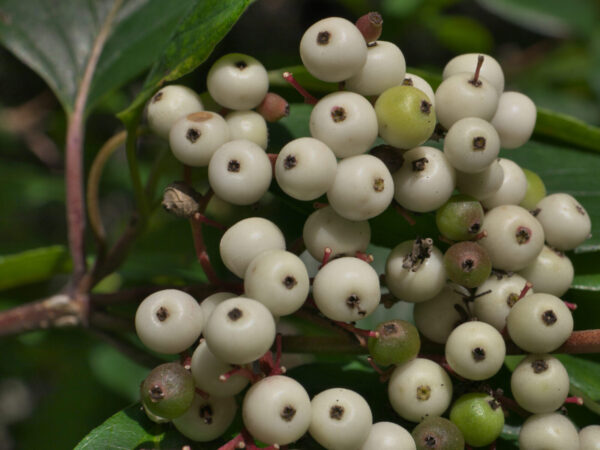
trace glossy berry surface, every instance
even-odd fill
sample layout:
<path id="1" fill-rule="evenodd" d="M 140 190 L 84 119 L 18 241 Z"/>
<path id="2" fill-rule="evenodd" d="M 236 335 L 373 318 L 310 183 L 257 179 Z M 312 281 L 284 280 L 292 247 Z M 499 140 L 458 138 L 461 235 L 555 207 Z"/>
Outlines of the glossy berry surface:
<path id="1" fill-rule="evenodd" d="M 391 320 L 379 324 L 374 330 L 380 334 L 378 338 L 373 337 L 369 338 L 368 344 L 369 352 L 377 364 L 384 365 L 397 364 L 401 364 L 416 357 L 420 348 L 420 340 L 418 332 L 414 325 L 409 322 L 402 320 Z"/>
<path id="2" fill-rule="evenodd" d="M 504 414 L 499 402 L 490 395 L 483 393 L 472 393 L 463 395 L 456 400 L 450 411 L 450 419 L 460 430 L 464 437 L 466 444 L 477 447 L 488 445 L 495 441 L 500 434 L 504 425 Z"/>
<path id="3" fill-rule="evenodd" d="M 464 450 L 465 441 L 460 430 L 450 420 L 440 417 L 432 417 L 424 420 L 413 429 L 412 434 L 418 450 Z"/>
<path id="4" fill-rule="evenodd" d="M 191 405 L 194 395 L 194 382 L 191 373 L 178 363 L 165 363 L 154 368 L 142 383 L 140 387 L 140 392 L 141 400 L 144 405 L 149 411 L 157 416 L 168 419 L 172 419 L 182 415 Z"/>

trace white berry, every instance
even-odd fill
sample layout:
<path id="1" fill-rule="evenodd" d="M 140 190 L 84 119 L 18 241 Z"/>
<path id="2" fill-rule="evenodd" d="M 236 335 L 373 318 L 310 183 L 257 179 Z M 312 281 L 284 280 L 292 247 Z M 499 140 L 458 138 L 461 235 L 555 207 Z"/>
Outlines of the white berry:
<path id="1" fill-rule="evenodd" d="M 212 66 L 207 76 L 207 88 L 212 98 L 219 104 L 227 108 L 238 110 L 249 110 L 259 105 L 267 93 L 269 84 L 267 71 L 258 60 L 250 56 L 237 53 L 232 53 L 219 58 Z"/>
<path id="2" fill-rule="evenodd" d="M 444 68 L 442 76 L 444 80 L 452 75 L 463 72 L 468 72 L 473 74 L 478 62 L 479 55 L 485 57 L 480 71 L 480 75 L 486 78 L 496 90 L 499 96 L 504 90 L 504 75 L 500 64 L 492 57 L 486 54 L 470 53 L 456 56 L 448 62 Z"/>
<path id="3" fill-rule="evenodd" d="M 147 118 L 149 127 L 154 133 L 163 138 L 168 140 L 170 130 L 174 123 L 180 118 L 193 113 L 204 110 L 203 105 L 198 94 L 191 89 L 187 87 L 179 85 L 170 85 L 162 88 L 155 94 L 149 102 L 147 108 Z"/>
<path id="4" fill-rule="evenodd" d="M 372 313 L 380 302 L 381 295 L 380 291 L 379 278 L 376 271 L 366 262 L 360 259 L 352 257 L 342 257 L 329 262 L 318 271 L 313 283 L 313 295 L 315 303 L 321 312 L 327 317 L 334 320 L 348 322 L 356 321 L 366 317 Z"/>
<path id="5" fill-rule="evenodd" d="M 402 418 L 414 422 L 419 422 L 428 417 L 434 417 L 442 415 L 450 405 L 453 389 L 452 381 L 444 369 L 438 364 L 428 359 L 418 358 L 397 367 L 392 373 L 388 386 L 388 394 L 392 407 Z"/>
<path id="6" fill-rule="evenodd" d="M 377 117 L 374 109 L 370 102 L 360 95 L 352 92 L 341 91 L 329 94 L 319 100 L 311 112 L 309 125 L 312 137 L 324 142 L 339 158 L 343 158 L 363 153 L 370 148 L 377 137 L 378 131 Z"/>
<path id="7" fill-rule="evenodd" d="M 372 424 L 372 413 L 366 400 L 360 395 L 352 390 L 341 388 L 332 388 L 318 394 L 311 400 L 312 418 L 309 430 L 310 435 L 321 445 L 330 450 L 350 450 L 359 449 L 368 437 Z"/>
<path id="8" fill-rule="evenodd" d="M 459 375 L 470 380 L 482 380 L 490 378 L 498 372 L 503 365 L 506 352 L 506 346 L 500 332 L 490 325 L 479 321 L 470 321 L 462 324 L 455 328 L 448 337 L 445 348 L 445 355 L 449 365 Z"/>
<path id="9" fill-rule="evenodd" d="M 515 205 L 519 205 L 523 200 L 526 194 L 527 188 L 527 180 L 524 172 L 519 165 L 509 159 L 499 158 L 498 162 L 503 170 L 503 177 L 501 186 L 495 192 L 481 200 L 483 206 L 487 209 L 491 209 L 497 206 L 510 204 Z"/>
<path id="10" fill-rule="evenodd" d="M 431 104 L 435 107 L 435 94 L 430 84 L 426 80 L 419 76 L 408 72 L 404 75 L 404 79 L 401 84 L 415 87 L 425 93 L 429 99 Z"/>
<path id="11" fill-rule="evenodd" d="M 430 300 L 424 302 L 416 303 L 413 311 L 415 324 L 420 333 L 432 341 L 443 345 L 452 331 L 457 325 L 461 319 L 461 316 L 457 310 L 456 305 L 463 308 L 465 307 L 462 295 L 458 293 L 455 285 L 448 283 L 443 288 L 437 295 Z"/>
<path id="12" fill-rule="evenodd" d="M 476 173 L 467 173 L 456 171 L 457 187 L 460 192 L 473 197 L 480 201 L 496 192 L 502 185 L 504 177 L 504 171 L 499 160 L 495 160 L 487 168 L 480 172 Z"/>
<path id="13" fill-rule="evenodd" d="M 265 443 L 284 445 L 296 441 L 307 432 L 312 419 L 311 401 L 306 391 L 301 384 L 289 377 L 280 375 L 267 377 L 253 385 L 245 395 L 242 408 L 242 413 L 244 424 L 253 437 Z"/>
<path id="14" fill-rule="evenodd" d="M 273 249 L 280 249 L 285 250 L 285 239 L 280 229 L 272 222 L 266 219 L 257 217 L 243 219 L 232 226 L 225 232 L 220 242 L 220 255 L 222 260 L 226 267 L 239 277 L 243 278 L 246 270 L 251 261 L 262 252 Z"/>
<path id="15" fill-rule="evenodd" d="M 272 167 L 269 159 L 263 149 L 253 142 L 246 140 L 234 140 L 224 144 L 213 154 L 208 167 L 208 174 L 209 184 L 217 196 L 230 203 L 237 205 L 247 205 L 257 202 L 268 190 L 272 177 Z"/>
<path id="16" fill-rule="evenodd" d="M 231 140 L 241 139 L 245 139 L 255 143 L 264 150 L 267 148 L 268 142 L 268 131 L 266 122 L 262 115 L 254 111 L 232 111 L 225 118 L 230 131 Z"/>
<path id="17" fill-rule="evenodd" d="M 247 364 L 261 357 L 273 344 L 275 337 L 275 322 L 271 313 L 261 302 L 245 297 L 235 297 L 224 301 L 216 307 L 211 316 L 204 331 L 204 336 L 209 349 L 218 359 L 231 364 Z"/>
<path id="18" fill-rule="evenodd" d="M 525 351 L 533 353 L 548 353 L 555 350 L 566 341 L 573 331 L 573 318 L 571 312 L 561 299 L 550 294 L 540 293 L 535 293 L 520 300 L 513 306 L 507 318 L 507 327 L 508 333 L 514 343 Z"/>
<path id="19" fill-rule="evenodd" d="M 544 246 L 544 230 L 538 221 L 524 208 L 514 205 L 505 205 L 496 207 L 485 214 L 482 228 L 488 235 L 478 241 L 488 252 L 494 268 L 509 271 L 517 271 L 522 269 L 533 262 Z"/>
<path id="20" fill-rule="evenodd" d="M 389 422 L 378 422 L 373 424 L 370 431 L 367 439 L 363 444 L 360 450 L 396 450 L 400 449 L 405 450 L 416 450 L 416 445 L 409 431 L 395 423 Z"/>
<path id="21" fill-rule="evenodd" d="M 181 118 L 174 123 L 169 133 L 169 141 L 171 150 L 176 158 L 184 164 L 194 167 L 206 167 L 215 151 L 230 139 L 230 133 L 228 125 L 220 115 L 212 112 L 203 111 L 190 114 Z"/>
<path id="22" fill-rule="evenodd" d="M 524 94 L 517 92 L 505 92 L 500 95 L 498 108 L 491 122 L 499 134 L 502 147 L 508 149 L 514 149 L 523 145 L 528 141 L 532 134 L 535 126 L 537 115 L 536 107 L 532 100 Z"/>
<path id="23" fill-rule="evenodd" d="M 457 121 L 450 127 L 444 140 L 444 153 L 454 168 L 463 172 L 470 173 L 477 173 L 482 171 L 492 164 L 499 154 L 500 148 L 500 139 L 497 132 L 491 124 L 485 120 L 474 117 L 467 117 Z"/>
<path id="24" fill-rule="evenodd" d="M 191 371 L 196 387 L 210 395 L 218 397 L 230 397 L 235 395 L 242 391 L 250 381 L 241 375 L 235 374 L 223 381 L 220 377 L 233 369 L 232 365 L 224 362 L 219 359 L 211 352 L 206 343 L 206 340 L 202 340 L 192 355 L 191 364 Z"/>
<path id="25" fill-rule="evenodd" d="M 304 225 L 303 232 L 303 240 L 309 253 L 318 261 L 322 261 L 325 249 L 328 248 L 332 250 L 331 256 L 349 256 L 354 255 L 358 252 L 365 252 L 370 241 L 371 233 L 369 222 L 365 220 L 361 221 L 351 221 L 338 215 L 330 205 L 316 210 L 308 217 Z"/>
<path id="26" fill-rule="evenodd" d="M 204 320 L 203 312 L 197 301 L 190 295 L 182 291 L 174 289 L 166 289 L 154 293 L 144 299 L 137 309 L 135 317 L 135 326 L 138 337 L 150 349 L 160 353 L 173 354 L 180 353 L 192 345 L 198 338 L 203 330 Z"/>
<path id="27" fill-rule="evenodd" d="M 337 169 L 337 160 L 335 155 L 327 145 L 316 139 L 308 137 L 293 140 L 284 146 L 279 153 L 275 165 L 275 176 L 278 184 L 285 193 L 299 200 L 314 200 L 327 192 L 333 183 Z"/>
<path id="28" fill-rule="evenodd" d="M 337 82 L 350 78 L 362 68 L 367 58 L 367 48 L 364 38 L 356 26 L 351 22 L 345 19 L 337 17 L 330 17 L 316 22 L 308 28 L 302 37 L 300 44 L 300 54 L 303 64 L 310 73 L 317 78 L 324 81 Z"/>
<path id="29" fill-rule="evenodd" d="M 572 263 L 568 256 L 557 250 L 544 246 L 541 252 L 532 263 L 518 272 L 534 285 L 536 292 L 541 292 L 551 294 L 560 297 L 569 289 L 574 277 L 574 268 Z"/>
<path id="30" fill-rule="evenodd" d="M 236 401 L 234 397 L 210 397 L 206 399 L 196 394 L 190 407 L 183 415 L 178 417 L 172 421 L 176 429 L 186 437 L 194 441 L 204 442 L 211 441 L 219 437 L 224 433 L 234 420 L 237 409 Z"/>
<path id="31" fill-rule="evenodd" d="M 237 296 L 236 294 L 228 292 L 220 292 L 211 295 L 205 298 L 200 304 L 203 311 L 204 321 L 204 327 L 206 324 L 210 316 L 218 304 L 227 299 L 232 298 Z"/>
<path id="32" fill-rule="evenodd" d="M 511 391 L 516 401 L 523 409 L 536 414 L 553 412 L 562 406 L 569 393 L 569 376 L 564 366 L 559 360 L 548 354 L 533 354 L 524 358 L 514 370 L 511 377 Z"/>
<path id="33" fill-rule="evenodd" d="M 580 450 L 600 450 L 600 425 L 590 425 L 581 429 L 579 432 Z"/>
<path id="34" fill-rule="evenodd" d="M 391 203 L 394 193 L 394 186 L 391 174 L 383 162 L 379 159 L 371 155 L 359 155 L 343 159 L 338 163 L 338 167 L 333 185 L 327 193 L 327 198 L 332 208 L 341 216 L 349 220 L 358 221 L 369 219 L 381 214 Z"/>
<path id="35" fill-rule="evenodd" d="M 365 96 L 378 95 L 387 89 L 402 83 L 405 75 L 406 65 L 404 57 L 401 51 L 395 44 L 385 41 L 376 41 L 367 48 L 367 60 L 360 70 L 350 78 L 345 81 L 345 87 L 349 90 Z"/>
<path id="36" fill-rule="evenodd" d="M 543 227 L 548 245 L 563 251 L 571 250 L 583 243 L 589 237 L 591 230 L 591 221 L 589 215 L 577 200 L 570 195 L 565 193 L 557 193 L 546 196 L 536 204 L 536 217 Z"/>
<path id="37" fill-rule="evenodd" d="M 522 425 L 519 435 L 518 443 L 521 450 L 580 450 L 578 431 L 568 418 L 561 414 L 557 413 L 547 413 L 545 414 L 536 414 L 529 417 Z"/>
<path id="38" fill-rule="evenodd" d="M 304 303 L 308 295 L 310 287 L 309 278 L 306 267 L 299 257 L 284 250 L 276 249 L 263 252 L 252 260 L 245 272 L 244 281 L 244 292 L 248 296 L 259 301 L 267 307 L 274 316 L 282 316 L 290 314 L 298 310 Z"/>
<path id="39" fill-rule="evenodd" d="M 430 300 L 440 292 L 444 286 L 447 278 L 443 263 L 443 255 L 437 247 L 431 245 L 423 247 L 425 242 L 409 240 L 398 244 L 389 255 L 386 262 L 385 275 L 386 286 L 395 297 L 402 300 L 415 303 Z M 426 248 L 423 252 L 417 250 L 414 246 Z"/>
<path id="40" fill-rule="evenodd" d="M 404 162 L 401 168 L 393 174 L 395 192 L 393 198 L 403 207 L 414 212 L 429 212 L 441 207 L 451 196 L 456 184 L 456 176 L 455 171 L 444 153 L 432 147 L 422 146 L 411 149 L 404 153 Z"/>

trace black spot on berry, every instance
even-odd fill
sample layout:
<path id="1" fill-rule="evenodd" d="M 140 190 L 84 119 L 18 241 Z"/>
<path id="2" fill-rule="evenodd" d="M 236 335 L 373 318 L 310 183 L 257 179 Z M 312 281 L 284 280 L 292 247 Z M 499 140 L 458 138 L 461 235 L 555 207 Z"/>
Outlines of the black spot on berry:
<path id="1" fill-rule="evenodd" d="M 295 156 L 293 155 L 288 155 L 284 160 L 283 165 L 284 169 L 288 170 L 294 168 L 297 164 L 297 160 Z"/>
<path id="2" fill-rule="evenodd" d="M 412 170 L 415 172 L 421 171 L 425 170 L 426 166 L 426 164 L 430 161 L 425 157 L 412 161 Z"/>
<path id="3" fill-rule="evenodd" d="M 536 374 L 542 373 L 548 369 L 549 368 L 548 364 L 546 360 L 541 359 L 539 360 L 535 360 L 531 362 L 531 366 L 533 370 Z"/>
<path id="4" fill-rule="evenodd" d="M 234 63 L 235 67 L 239 69 L 240 70 L 244 70 L 248 65 L 245 61 L 241 60 Z"/>
<path id="5" fill-rule="evenodd" d="M 335 405 L 330 408 L 330 417 L 335 420 L 341 420 L 344 414 L 344 408 L 339 405 Z"/>
<path id="6" fill-rule="evenodd" d="M 476 348 L 472 350 L 472 355 L 473 359 L 477 362 L 483 361 L 485 359 L 486 353 L 484 349 L 480 347 L 476 347 Z"/>
<path id="7" fill-rule="evenodd" d="M 161 100 L 163 96 L 163 92 L 159 91 L 160 92 L 156 93 L 152 99 L 152 103 L 155 103 Z"/>
<path id="8" fill-rule="evenodd" d="M 548 326 L 550 326 L 556 323 L 558 319 L 554 311 L 552 310 L 547 310 L 542 313 L 542 321 Z"/>
<path id="9" fill-rule="evenodd" d="M 527 227 L 522 226 L 518 227 L 516 232 L 515 235 L 517 242 L 520 245 L 526 244 L 531 238 L 531 230 Z"/>
<path id="10" fill-rule="evenodd" d="M 155 402 L 162 400 L 165 396 L 165 394 L 161 386 L 157 384 L 155 384 L 150 388 L 149 392 L 151 400 Z"/>
<path id="11" fill-rule="evenodd" d="M 484 150 L 486 146 L 486 140 L 483 136 L 479 136 L 474 138 L 473 137 L 473 142 L 472 144 L 473 150 L 478 150 L 476 151 Z"/>
<path id="12" fill-rule="evenodd" d="M 228 162 L 228 166 L 227 170 L 230 172 L 236 172 L 236 173 L 240 171 L 241 164 L 240 163 L 238 160 L 231 160 Z"/>
<path id="13" fill-rule="evenodd" d="M 186 135 L 186 139 L 190 141 L 191 143 L 195 143 L 201 135 L 201 134 L 198 129 L 193 128 L 189 128 L 187 131 Z"/>
<path id="14" fill-rule="evenodd" d="M 420 111 L 424 114 L 428 115 L 432 112 L 431 111 L 432 104 L 426 101 L 427 100 L 422 100 L 420 106 Z"/>
<path id="15" fill-rule="evenodd" d="M 331 33 L 327 31 L 323 31 L 318 33 L 316 41 L 318 45 L 327 45 L 329 42 L 331 35 Z"/>
<path id="16" fill-rule="evenodd" d="M 373 183 L 373 187 L 374 191 L 378 192 L 382 192 L 384 190 L 385 184 L 384 179 L 379 177 L 380 178 L 376 178 Z"/>
<path id="17" fill-rule="evenodd" d="M 297 281 L 294 276 L 289 275 L 285 277 L 283 281 L 284 286 L 288 289 L 292 289 L 297 283 Z"/>
<path id="18" fill-rule="evenodd" d="M 206 405 L 202 405 L 199 410 L 199 415 L 202 419 L 205 424 L 209 425 L 213 423 L 213 411 L 211 405 L 207 404 Z"/>
<path id="19" fill-rule="evenodd" d="M 331 113 L 332 120 L 336 123 L 343 122 L 346 118 L 346 112 L 344 108 L 342 107 L 336 106 L 332 108 Z"/>
<path id="20" fill-rule="evenodd" d="M 240 318 L 242 317 L 243 313 L 239 308 L 236 307 L 234 308 L 228 312 L 228 316 L 232 321 L 236 321 Z"/>
<path id="21" fill-rule="evenodd" d="M 163 306 L 162 306 L 157 310 L 156 315 L 157 319 L 162 322 L 164 321 L 169 317 L 169 313 L 167 309 Z"/>
<path id="22" fill-rule="evenodd" d="M 283 409 L 280 414 L 280 416 L 284 421 L 289 422 L 292 420 L 295 415 L 296 411 L 296 409 L 290 405 L 286 405 Z"/>

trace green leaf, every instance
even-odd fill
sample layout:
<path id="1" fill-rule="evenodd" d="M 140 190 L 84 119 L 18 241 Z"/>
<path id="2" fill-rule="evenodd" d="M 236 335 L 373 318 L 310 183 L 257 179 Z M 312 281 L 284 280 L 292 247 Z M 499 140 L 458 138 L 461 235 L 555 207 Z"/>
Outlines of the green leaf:
<path id="1" fill-rule="evenodd" d="M 78 0 L 1 0 L 0 5 L 1 18 L 0 25 L 0 42 L 43 78 L 54 92 L 67 112 L 72 111 L 79 86 L 89 59 L 94 42 L 115 0 L 82 1 Z M 115 18 L 111 34 L 106 42 L 97 66 L 88 97 L 87 110 L 91 109 L 104 94 L 121 86 L 151 65 L 158 55 L 157 50 L 164 47 L 174 28 L 195 0 L 181 0 L 170 3 L 168 9 L 162 0 L 126 0 Z"/>
<path id="2" fill-rule="evenodd" d="M 571 393 L 582 397 L 584 401 L 584 405 L 597 414 L 600 414 L 600 364 L 592 361 L 570 355 L 555 355 L 564 365 L 568 372 L 571 386 L 570 391 Z"/>
<path id="3" fill-rule="evenodd" d="M 600 127 L 593 126 L 573 117 L 563 114 L 540 108 L 538 108 L 537 119 L 534 134 L 534 138 L 551 139 L 591 150 L 600 151 Z"/>
<path id="4" fill-rule="evenodd" d="M 181 448 L 188 443 L 173 427 L 166 425 L 159 425 L 152 422 L 147 418 L 140 405 L 136 404 L 118 412 L 92 431 L 76 446 L 75 450 L 118 450 L 138 448 L 168 449 Z"/>
<path id="5" fill-rule="evenodd" d="M 158 88 L 167 82 L 175 80 L 192 71 L 208 58 L 216 45 L 229 31 L 251 2 L 251 0 L 204 0 L 195 2 L 194 6 L 188 10 L 170 38 L 168 45 L 163 49 L 153 66 L 141 90 L 129 108 L 118 115 L 125 123 L 138 112 Z"/>
<path id="6" fill-rule="evenodd" d="M 445 15 L 441 16 L 434 16 L 427 20 L 427 25 L 430 30 L 436 37 L 442 46 L 454 52 L 459 53 L 473 52 L 480 53 L 489 53 L 493 45 L 493 37 L 490 31 L 479 22 L 467 16 L 456 16 Z"/>
<path id="7" fill-rule="evenodd" d="M 46 280 L 59 273 L 67 273 L 71 268 L 71 264 L 67 248 L 60 245 L 56 245 L 26 251 L 16 254 L 0 256 L 0 290 L 12 288 Z"/>
<path id="8" fill-rule="evenodd" d="M 565 37 L 570 34 L 587 35 L 594 30 L 597 18 L 597 9 L 594 0 L 580 0 L 573 2 L 566 2 L 562 0 L 478 0 L 482 6 L 511 22 L 523 27 L 545 35 L 556 37 Z"/>

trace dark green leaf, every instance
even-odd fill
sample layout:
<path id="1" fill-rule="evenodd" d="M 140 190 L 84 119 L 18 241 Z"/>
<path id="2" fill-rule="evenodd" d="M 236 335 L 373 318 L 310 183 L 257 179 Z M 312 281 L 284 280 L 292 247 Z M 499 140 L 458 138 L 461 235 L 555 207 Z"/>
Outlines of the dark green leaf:
<path id="1" fill-rule="evenodd" d="M 591 33 L 596 25 L 597 13 L 597 6 L 593 0 L 579 0 L 575 2 L 566 2 L 562 0 L 478 0 L 481 5 L 505 19 L 521 26 L 539 33 L 556 37 L 564 37 L 570 34 L 585 35 Z"/>
<path id="2" fill-rule="evenodd" d="M 180 448 L 187 443 L 181 435 L 172 427 L 168 425 L 159 425 L 152 422 L 147 418 L 140 405 L 136 404 L 117 413 L 89 433 L 77 446 L 74 450 L 118 450 L 140 448 L 167 449 Z"/>
<path id="3" fill-rule="evenodd" d="M 592 361 L 570 355 L 555 355 L 564 365 L 568 371 L 571 387 L 571 393 L 582 397 L 584 401 L 584 405 L 597 414 L 600 414 L 600 381 L 600 364 Z"/>
<path id="4" fill-rule="evenodd" d="M 0 290 L 12 288 L 46 280 L 58 273 L 67 273 L 71 268 L 70 258 L 67 249 L 63 246 L 58 245 L 30 250 L 16 254 L 0 256 Z"/>
<path id="5" fill-rule="evenodd" d="M 481 53 L 489 53 L 493 45 L 493 35 L 481 23 L 467 16 L 456 16 L 445 15 L 441 16 L 435 16 L 428 20 L 427 24 L 430 30 L 436 37 L 442 46 L 456 53 L 476 52 Z"/>
<path id="6" fill-rule="evenodd" d="M 544 109 L 538 108 L 538 114 L 534 134 L 536 138 L 551 139 L 591 150 L 600 151 L 600 128 L 593 126 L 573 117 Z"/>
<path id="7" fill-rule="evenodd" d="M 72 111 L 76 95 L 95 40 L 115 0 L 82 1 L 78 0 L 3 0 L 0 4 L 0 41 L 43 78 L 54 92 L 67 112 Z M 172 2 L 167 9 L 162 0 L 126 0 L 117 15 L 109 38 L 101 55 L 92 83 L 87 105 L 89 109 L 106 93 L 122 85 L 151 65 L 158 55 L 157 49 L 164 47 L 174 28 L 196 0 L 182 0 Z"/>
<path id="8" fill-rule="evenodd" d="M 194 6 L 188 10 L 170 38 L 168 45 L 163 49 L 148 75 L 141 91 L 128 109 L 119 114 L 125 122 L 137 114 L 144 104 L 160 86 L 167 82 L 175 80 L 192 71 L 206 60 L 216 45 L 228 32 L 251 2 L 251 0 L 205 0 L 195 2 Z"/>

